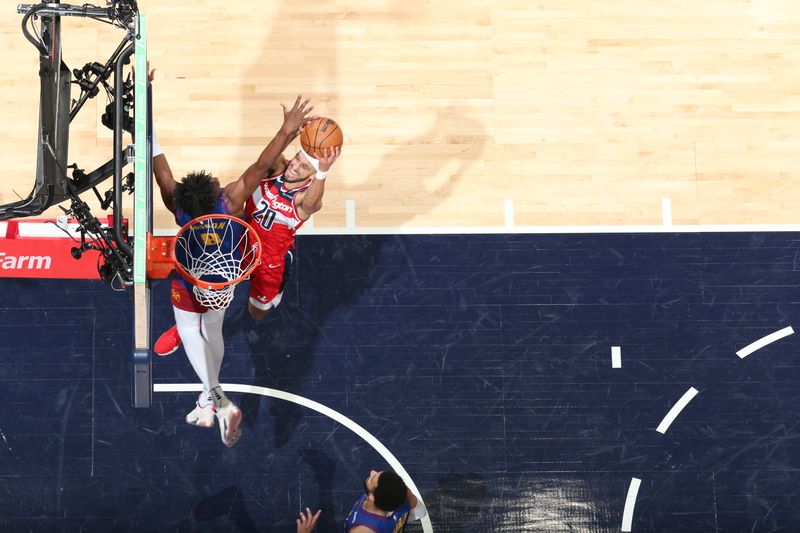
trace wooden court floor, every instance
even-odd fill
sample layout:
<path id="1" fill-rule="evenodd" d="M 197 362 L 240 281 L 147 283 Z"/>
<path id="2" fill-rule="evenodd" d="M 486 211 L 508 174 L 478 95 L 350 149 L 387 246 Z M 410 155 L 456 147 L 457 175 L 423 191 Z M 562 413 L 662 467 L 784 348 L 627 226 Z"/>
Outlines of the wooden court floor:
<path id="1" fill-rule="evenodd" d="M 280 103 L 290 103 L 298 92 L 313 98 L 319 112 L 336 118 L 345 132 L 345 152 L 330 179 L 323 210 L 313 220 L 316 228 L 345 227 L 349 200 L 357 228 L 385 227 L 504 226 L 511 205 L 515 225 L 661 225 L 666 198 L 675 224 L 792 224 L 800 196 L 793 183 L 800 161 L 800 3 L 788 0 L 613 1 L 395 0 L 296 2 L 235 2 L 200 0 L 189 3 L 140 0 L 141 10 L 148 16 L 152 65 L 156 68 L 155 117 L 160 139 L 176 173 L 205 168 L 225 180 L 237 178 L 280 125 Z M 36 51 L 22 36 L 13 3 L 0 10 L 0 42 L 5 58 L 0 78 L 0 149 L 4 178 L 0 202 L 27 195 L 33 185 L 38 97 Z M 106 101 L 101 94 L 72 124 L 69 159 L 89 171 L 110 157 L 110 132 L 99 123 Z M 64 57 L 71 68 L 108 57 L 119 40 L 118 31 L 98 23 L 67 20 L 64 33 Z M 163 208 L 157 212 L 156 227 L 173 227 Z"/>

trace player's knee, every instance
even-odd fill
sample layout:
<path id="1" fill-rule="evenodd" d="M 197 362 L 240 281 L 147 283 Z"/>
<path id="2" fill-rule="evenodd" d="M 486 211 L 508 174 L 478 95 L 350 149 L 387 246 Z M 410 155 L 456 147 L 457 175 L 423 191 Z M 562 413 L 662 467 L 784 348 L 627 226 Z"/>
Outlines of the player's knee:
<path id="1" fill-rule="evenodd" d="M 249 312 L 252 318 L 257 321 L 261 320 L 266 317 L 270 310 L 271 309 L 260 309 L 256 307 L 249 303 Z"/>

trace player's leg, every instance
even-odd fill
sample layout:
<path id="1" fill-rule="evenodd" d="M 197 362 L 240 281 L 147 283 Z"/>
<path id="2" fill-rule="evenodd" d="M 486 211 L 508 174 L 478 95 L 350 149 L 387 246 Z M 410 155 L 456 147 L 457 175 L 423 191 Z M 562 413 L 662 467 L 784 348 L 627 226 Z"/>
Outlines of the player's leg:
<path id="1" fill-rule="evenodd" d="M 275 270 L 267 270 L 261 266 L 251 275 L 250 294 L 248 305 L 248 310 L 252 318 L 257 321 L 262 320 L 276 307 L 280 304 L 283 294 L 282 289 L 281 278 L 276 276 L 282 276 L 283 272 L 275 272 Z"/>
<path id="2" fill-rule="evenodd" d="M 201 330 L 202 314 L 173 307 L 177 329 L 184 341 L 184 348 L 191 365 L 203 385 L 203 390 L 199 396 L 194 409 L 187 414 L 186 419 L 187 423 L 203 427 L 213 427 L 214 423 L 215 406 L 211 393 L 212 388 L 219 385 L 217 373 L 210 347 L 206 341 Z"/>
<path id="3" fill-rule="evenodd" d="M 241 427 L 242 415 L 241 411 L 236 404 L 226 397 L 220 386 L 212 388 L 211 392 L 215 408 L 215 413 L 220 425 L 220 434 L 222 442 L 228 447 L 233 447 L 240 441 L 242 433 Z"/>
<path id="4" fill-rule="evenodd" d="M 154 344 L 153 351 L 160 356 L 165 356 L 175 352 L 181 346 L 181 339 L 176 326 L 172 326 L 160 336 Z M 180 305 L 182 298 L 191 298 L 187 291 L 173 279 L 171 286 L 171 300 L 174 305 Z"/>
<path id="5" fill-rule="evenodd" d="M 258 321 L 262 320 L 274 309 L 274 305 L 270 305 L 269 307 L 265 308 L 258 306 L 251 301 L 250 301 L 248 305 L 248 310 L 250 315 L 254 320 Z"/>
<path id="6" fill-rule="evenodd" d="M 223 323 L 225 311 L 218 311 L 210 310 L 203 314 L 200 326 L 202 334 L 206 342 L 211 360 L 211 367 L 208 372 L 216 386 L 212 386 L 210 390 L 212 400 L 214 404 L 216 416 L 220 424 L 221 439 L 226 446 L 231 447 L 238 443 L 242 434 L 240 426 L 242 419 L 242 414 L 238 406 L 227 397 L 219 384 L 218 380 L 224 353 Z"/>
<path id="7" fill-rule="evenodd" d="M 177 351 L 181 344 L 181 339 L 177 327 L 174 325 L 164 332 L 157 340 L 153 348 L 156 355 L 163 356 L 169 355 Z"/>
<path id="8" fill-rule="evenodd" d="M 279 305 L 282 299 L 284 288 L 293 268 L 294 258 L 292 251 L 288 251 L 283 260 L 265 259 L 251 275 L 250 294 L 248 309 L 252 318 L 256 320 L 262 320 L 275 308 Z"/>
<path id="9" fill-rule="evenodd" d="M 202 315 L 201 326 L 202 333 L 209 345 L 214 364 L 214 372 L 218 377 L 221 367 L 222 361 L 224 357 L 224 352 L 223 323 L 225 314 L 225 310 L 209 310 Z"/>

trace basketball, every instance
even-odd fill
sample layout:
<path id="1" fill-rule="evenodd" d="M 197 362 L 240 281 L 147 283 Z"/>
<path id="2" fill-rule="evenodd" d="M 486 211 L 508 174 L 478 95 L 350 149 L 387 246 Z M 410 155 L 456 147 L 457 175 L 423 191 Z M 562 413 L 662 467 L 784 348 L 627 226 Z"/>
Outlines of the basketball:
<path id="1" fill-rule="evenodd" d="M 301 133 L 300 139 L 303 150 L 311 156 L 316 158 L 322 155 L 321 150 L 327 148 L 341 147 L 343 143 L 343 134 L 341 129 L 337 123 L 329 118 L 321 117 L 306 124 Z"/>

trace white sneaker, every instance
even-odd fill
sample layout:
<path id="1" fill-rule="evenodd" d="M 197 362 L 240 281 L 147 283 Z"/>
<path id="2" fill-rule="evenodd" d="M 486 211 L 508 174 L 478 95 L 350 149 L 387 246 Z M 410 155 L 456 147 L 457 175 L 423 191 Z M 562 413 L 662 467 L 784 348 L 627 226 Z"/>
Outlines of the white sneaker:
<path id="1" fill-rule="evenodd" d="M 212 428 L 215 423 L 215 412 L 213 404 L 210 404 L 204 407 L 200 406 L 199 402 L 196 402 L 196 405 L 194 409 L 186 415 L 186 422 L 191 425 L 206 428 Z"/>
<path id="2" fill-rule="evenodd" d="M 225 397 L 220 402 L 219 406 L 216 410 L 216 416 L 219 420 L 220 424 L 220 430 L 222 442 L 229 448 L 235 446 L 239 441 L 242 433 L 239 427 L 242 419 L 242 413 L 235 404 Z"/>

